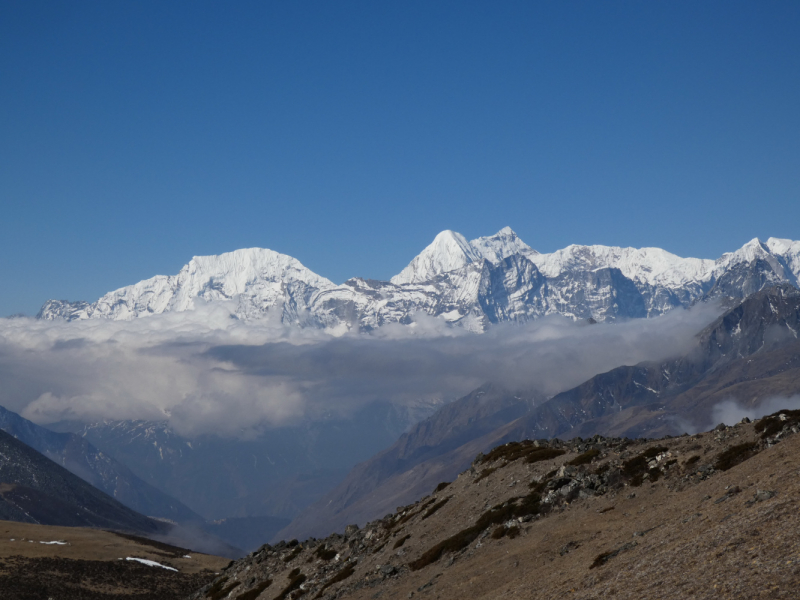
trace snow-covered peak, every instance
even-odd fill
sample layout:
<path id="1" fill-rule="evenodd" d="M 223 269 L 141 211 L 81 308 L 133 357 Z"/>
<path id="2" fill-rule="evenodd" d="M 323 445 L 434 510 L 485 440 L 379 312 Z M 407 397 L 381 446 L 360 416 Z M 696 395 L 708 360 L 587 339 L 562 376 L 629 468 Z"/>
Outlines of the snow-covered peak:
<path id="1" fill-rule="evenodd" d="M 773 238 L 769 238 L 766 243 L 767 248 L 774 254 L 782 258 L 786 267 L 791 271 L 794 276 L 796 281 L 800 282 L 800 241 L 795 241 L 787 239 Z"/>
<path id="2" fill-rule="evenodd" d="M 474 262 L 484 259 L 496 264 L 505 258 L 517 254 L 528 256 L 539 254 L 520 239 L 510 227 L 505 227 L 493 235 L 477 238 L 469 242 L 460 234 L 447 229 L 436 236 L 431 244 L 427 247 L 399 274 L 391 278 L 391 282 L 397 285 L 429 281 L 440 274 L 460 269 Z"/>
<path id="3" fill-rule="evenodd" d="M 198 292 L 207 284 L 213 281 L 216 288 L 231 296 L 245 292 L 248 287 L 259 280 L 291 282 L 300 281 L 320 288 L 335 287 L 333 283 L 308 269 L 293 257 L 264 248 L 249 248 L 216 255 L 195 257 L 178 273 L 178 278 L 190 285 Z"/>
<path id="4" fill-rule="evenodd" d="M 734 252 L 724 253 L 715 263 L 714 275 L 718 277 L 727 270 L 738 264 L 748 264 L 755 260 L 763 260 L 769 263 L 773 269 L 780 272 L 784 271 L 784 266 L 779 259 L 783 258 L 779 253 L 775 252 L 766 244 L 757 238 L 754 238 L 748 242 Z M 781 240 L 783 243 L 788 242 L 788 240 Z M 780 244 L 772 244 L 776 247 Z"/>
<path id="5" fill-rule="evenodd" d="M 734 252 L 724 254 L 716 261 L 715 274 L 719 275 L 733 266 L 742 263 L 750 263 L 755 260 L 762 260 L 770 264 L 773 270 L 789 280 L 800 281 L 800 241 L 794 241 L 786 239 L 769 238 L 766 243 L 754 238 Z"/>
<path id="6" fill-rule="evenodd" d="M 735 251 L 723 254 L 715 263 L 719 266 L 726 267 L 729 265 L 741 263 L 748 263 L 758 258 L 764 258 L 770 254 L 770 249 L 757 238 L 754 238 Z"/>
<path id="7" fill-rule="evenodd" d="M 273 305 L 283 296 L 285 286 L 295 284 L 305 285 L 318 290 L 332 288 L 336 285 L 304 267 L 297 259 L 268 249 L 250 248 L 216 255 L 195 257 L 174 276 L 157 276 L 108 293 L 98 300 L 94 308 L 95 315 L 118 319 L 127 319 L 170 311 L 183 311 L 195 308 L 195 301 L 199 299 L 204 301 L 231 300 L 241 295 L 258 295 L 266 304 Z"/>
<path id="8" fill-rule="evenodd" d="M 516 254 L 522 254 L 527 256 L 539 253 L 522 241 L 510 227 L 505 227 L 492 236 L 480 237 L 471 241 L 470 244 L 474 250 L 484 258 L 494 263 L 497 263 L 509 256 Z"/>
<path id="9" fill-rule="evenodd" d="M 418 283 L 430 280 L 439 274 L 455 270 L 482 259 L 482 257 L 461 234 L 450 230 L 445 230 L 438 234 L 430 245 L 411 261 L 409 265 L 397 275 L 391 278 L 392 283 L 398 285 L 409 283 Z"/>
<path id="10" fill-rule="evenodd" d="M 800 257 L 800 241 L 795 241 L 787 239 L 775 238 L 770 237 L 765 244 L 768 249 L 775 254 L 785 256 Z"/>
<path id="11" fill-rule="evenodd" d="M 678 306 L 687 306 L 709 292 L 737 297 L 764 286 L 784 282 L 797 286 L 800 281 L 800 242 L 772 237 L 765 242 L 755 239 L 715 261 L 680 257 L 661 249 L 573 245 L 549 254 L 540 254 L 519 239 L 508 226 L 493 235 L 469 241 L 455 231 L 442 231 L 391 283 L 355 278 L 340 286 L 310 271 L 294 258 L 267 249 L 250 248 L 213 256 L 196 256 L 175 275 L 155 277 L 109 293 L 95 303 L 47 301 L 38 318 L 70 321 L 94 318 L 128 320 L 160 313 L 190 311 L 209 303 L 216 313 L 247 321 L 264 319 L 268 322 L 323 329 L 336 335 L 352 330 L 372 330 L 388 323 L 408 323 L 423 312 L 468 330 L 483 331 L 491 323 L 527 320 L 554 313 L 574 318 L 610 319 L 659 315 Z M 601 269 L 618 268 L 628 281 Z"/>
<path id="12" fill-rule="evenodd" d="M 628 278 L 634 281 L 655 285 L 675 287 L 691 282 L 704 281 L 709 278 L 714 267 L 714 260 L 680 257 L 659 248 L 626 248 L 595 245 L 589 246 L 571 245 L 565 248 L 549 254 L 540 254 L 529 257 L 546 277 L 556 277 L 565 271 L 584 270 L 593 270 L 601 268 L 618 268 Z"/>

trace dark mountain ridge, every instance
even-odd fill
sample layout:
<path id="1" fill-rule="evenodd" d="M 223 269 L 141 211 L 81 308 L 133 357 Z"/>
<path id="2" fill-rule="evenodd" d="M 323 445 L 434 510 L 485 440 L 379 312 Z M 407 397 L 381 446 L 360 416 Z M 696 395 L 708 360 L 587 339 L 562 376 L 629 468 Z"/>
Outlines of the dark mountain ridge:
<path id="1" fill-rule="evenodd" d="M 35 424 L 0 406 L 0 429 L 6 432 L 135 511 L 150 516 L 178 522 L 193 522 L 202 523 L 203 519 L 182 503 L 142 480 L 123 464 L 99 450 L 85 439 L 72 433 L 58 433 Z"/>
<path id="2" fill-rule="evenodd" d="M 707 394 L 719 386 L 730 387 L 722 374 L 741 370 L 742 366 L 756 357 L 761 390 L 755 397 L 743 398 L 752 406 L 768 396 L 783 393 L 797 393 L 800 388 L 772 387 L 766 383 L 775 374 L 794 369 L 793 362 L 786 363 L 785 357 L 795 355 L 800 347 L 797 335 L 800 330 L 800 291 L 790 285 L 781 285 L 761 291 L 749 297 L 717 319 L 698 334 L 695 346 L 688 354 L 675 360 L 620 367 L 594 377 L 579 386 L 555 396 L 519 420 L 515 434 L 537 437 L 550 437 L 581 434 L 571 430 L 608 434 L 613 432 L 635 437 L 646 435 L 680 433 L 677 419 L 699 423 L 710 418 L 713 404 L 708 401 L 700 402 L 694 388 L 702 384 Z M 619 414 L 641 407 L 650 407 L 649 411 L 660 413 L 644 421 L 637 419 L 622 431 L 626 422 Z M 694 404 L 686 403 L 687 398 L 695 398 Z M 612 427 L 608 426 L 613 419 L 617 423 Z"/>
<path id="3" fill-rule="evenodd" d="M 0 519 L 51 525 L 109 528 L 149 535 L 166 534 L 170 528 L 168 524 L 153 520 L 132 510 L 89 484 L 4 431 L 0 431 Z"/>

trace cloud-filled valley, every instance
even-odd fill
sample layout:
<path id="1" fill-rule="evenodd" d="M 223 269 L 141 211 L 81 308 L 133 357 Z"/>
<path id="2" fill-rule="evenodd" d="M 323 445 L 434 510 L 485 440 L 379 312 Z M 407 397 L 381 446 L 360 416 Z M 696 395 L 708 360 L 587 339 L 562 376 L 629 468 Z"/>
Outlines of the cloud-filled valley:
<path id="1" fill-rule="evenodd" d="M 690 347 L 694 335 L 720 313 L 715 304 L 700 304 L 688 310 L 679 309 L 657 318 L 593 325 L 554 316 L 519 325 L 497 325 L 484 334 L 468 333 L 420 313 L 412 326 L 387 325 L 369 334 L 353 333 L 335 337 L 320 331 L 287 327 L 269 319 L 245 323 L 231 317 L 231 306 L 211 303 L 196 310 L 127 321 L 91 320 L 67 323 L 19 319 L 0 319 L 0 404 L 40 424 L 64 420 L 137 419 L 168 420 L 175 430 L 189 437 L 204 433 L 249 437 L 265 429 L 333 415 L 344 416 L 377 399 L 402 405 L 452 400 L 489 381 L 514 389 L 533 389 L 545 397 L 578 384 L 593 375 L 623 364 L 662 359 L 683 353 Z"/>

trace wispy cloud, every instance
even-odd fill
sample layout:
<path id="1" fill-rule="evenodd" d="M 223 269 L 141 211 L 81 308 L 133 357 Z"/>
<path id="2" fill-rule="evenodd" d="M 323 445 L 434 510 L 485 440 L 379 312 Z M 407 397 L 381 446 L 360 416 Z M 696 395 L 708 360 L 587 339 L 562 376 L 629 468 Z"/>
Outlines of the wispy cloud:
<path id="1" fill-rule="evenodd" d="M 695 334 L 718 314 L 717 306 L 701 305 L 653 319 L 590 325 L 552 316 L 523 325 L 501 325 L 480 336 L 444 326 L 443 321 L 419 314 L 413 326 L 388 325 L 370 334 L 348 334 L 336 338 L 320 331 L 289 328 L 272 321 L 242 323 L 230 317 L 230 306 L 210 305 L 192 312 L 174 313 L 127 322 L 95 321 L 56 323 L 22 319 L 0 319 L 0 403 L 41 424 L 63 419 L 166 419 L 185 436 L 212 431 L 226 435 L 249 435 L 266 427 L 347 413 L 378 399 L 407 405 L 423 399 L 453 399 L 490 380 L 513 389 L 536 389 L 546 396 L 574 386 L 595 374 L 620 365 L 667 358 L 687 351 Z"/>
<path id="2" fill-rule="evenodd" d="M 677 431 L 693 434 L 710 430 L 722 423 L 730 426 L 740 422 L 744 417 L 754 420 L 781 410 L 800 410 L 800 394 L 792 396 L 772 396 L 756 403 L 747 403 L 735 398 L 729 398 L 718 403 L 713 406 L 708 417 L 694 420 L 676 415 L 671 418 L 675 425 Z"/>
<path id="3" fill-rule="evenodd" d="M 715 405 L 712 410 L 712 418 L 705 431 L 720 423 L 731 425 L 739 422 L 746 417 L 752 420 L 783 410 L 795 410 L 800 409 L 800 394 L 788 397 L 779 396 L 768 398 L 755 406 L 747 406 L 735 400 L 727 400 Z"/>

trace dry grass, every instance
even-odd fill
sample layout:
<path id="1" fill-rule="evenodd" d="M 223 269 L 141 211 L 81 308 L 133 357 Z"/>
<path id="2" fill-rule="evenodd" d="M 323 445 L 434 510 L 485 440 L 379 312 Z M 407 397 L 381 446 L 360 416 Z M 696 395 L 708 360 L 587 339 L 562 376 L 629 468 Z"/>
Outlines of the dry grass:
<path id="1" fill-rule="evenodd" d="M 328 561 L 332 559 L 336 556 L 337 552 L 335 549 L 328 549 L 324 543 L 319 545 L 316 549 L 314 553 L 317 557 L 324 561 Z"/>
<path id="2" fill-rule="evenodd" d="M 714 463 L 714 468 L 721 471 L 726 471 L 752 457 L 757 453 L 757 446 L 755 442 L 748 442 L 742 444 L 736 445 L 718 455 Z"/>
<path id="3" fill-rule="evenodd" d="M 275 600 L 284 600 L 287 596 L 300 587 L 300 585 L 306 581 L 306 575 L 299 573 L 299 569 L 295 569 L 290 573 L 288 585 L 279 593 Z"/>
<path id="4" fill-rule="evenodd" d="M 527 454 L 524 461 L 529 464 L 552 459 L 560 456 L 566 454 L 565 450 L 550 448 L 541 448 Z"/>
<path id="5" fill-rule="evenodd" d="M 516 517 L 537 514 L 540 508 L 540 496 L 536 493 L 531 493 L 526 496 L 514 499 L 494 507 L 482 514 L 474 525 L 459 532 L 433 546 L 418 559 L 409 563 L 410 570 L 418 570 L 440 559 L 444 554 L 458 552 L 464 549 L 484 531 L 490 527 L 507 521 Z"/>
<path id="6" fill-rule="evenodd" d="M 590 464 L 594 458 L 598 457 L 601 453 L 599 449 L 593 448 L 579 455 L 574 459 L 566 463 L 572 466 L 578 466 L 588 464 Z"/>
<path id="7" fill-rule="evenodd" d="M 295 558 L 301 553 L 303 549 L 302 546 L 298 545 L 294 547 L 294 548 L 290 554 L 283 558 L 283 561 L 287 563 L 292 561 Z"/>
<path id="8" fill-rule="evenodd" d="M 255 600 L 260 596 L 262 592 L 268 588 L 272 583 L 272 579 L 268 579 L 261 582 L 256 586 L 252 589 L 238 596 L 237 596 L 236 600 Z"/>
<path id="9" fill-rule="evenodd" d="M 511 442 L 497 447 L 479 459 L 478 463 L 491 463 L 500 460 L 505 461 L 503 465 L 493 468 L 489 472 L 485 471 L 483 477 L 500 468 L 520 459 L 524 459 L 526 463 L 530 464 L 560 456 L 566 453 L 564 450 L 554 448 L 538 446 L 532 441 L 527 440 L 520 442 Z"/>
<path id="10" fill-rule="evenodd" d="M 497 471 L 499 467 L 494 467 L 485 469 L 480 473 L 478 477 L 474 479 L 473 483 L 478 483 L 489 476 L 493 473 Z"/>
<path id="11" fill-rule="evenodd" d="M 394 549 L 398 549 L 404 545 L 404 543 L 412 536 L 409 534 L 400 538 L 394 543 L 393 548 Z"/>
<path id="12" fill-rule="evenodd" d="M 235 581 L 231 584 L 225 585 L 229 580 L 226 576 L 215 582 L 213 586 L 206 592 L 206 597 L 210 600 L 220 600 L 228 596 L 232 590 L 241 585 L 241 582 Z"/>
<path id="13" fill-rule="evenodd" d="M 427 519 L 437 512 L 441 508 L 448 502 L 450 498 L 448 497 L 433 505 L 423 514 L 422 519 L 423 520 Z"/>
<path id="14" fill-rule="evenodd" d="M 327 582 L 322 586 L 320 590 L 315 597 L 315 600 L 321 597 L 324 593 L 329 587 L 346 579 L 353 575 L 355 571 L 352 565 L 348 565 L 336 574 Z"/>

